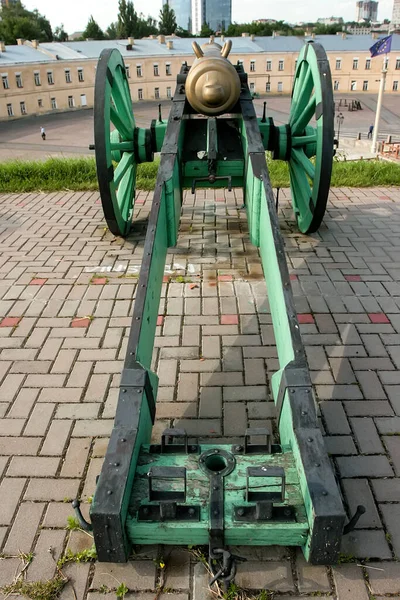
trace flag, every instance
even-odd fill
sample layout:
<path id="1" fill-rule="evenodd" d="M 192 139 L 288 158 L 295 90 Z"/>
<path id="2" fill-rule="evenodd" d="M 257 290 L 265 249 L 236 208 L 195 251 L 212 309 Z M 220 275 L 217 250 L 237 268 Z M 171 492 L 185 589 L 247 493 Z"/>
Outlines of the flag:
<path id="1" fill-rule="evenodd" d="M 386 54 L 390 52 L 391 51 L 392 35 L 389 35 L 379 40 L 369 49 L 371 53 L 371 57 L 374 57 L 382 54 Z"/>

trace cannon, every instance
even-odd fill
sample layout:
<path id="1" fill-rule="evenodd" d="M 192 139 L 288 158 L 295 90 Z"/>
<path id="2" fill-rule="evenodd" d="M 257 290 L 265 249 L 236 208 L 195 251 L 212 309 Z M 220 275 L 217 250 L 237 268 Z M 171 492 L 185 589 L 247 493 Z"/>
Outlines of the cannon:
<path id="1" fill-rule="evenodd" d="M 222 47 L 212 41 L 200 47 L 194 43 L 195 59 L 191 67 L 184 63 L 178 77 L 168 121 L 159 116 L 148 129 L 136 127 L 123 59 L 116 49 L 102 51 L 96 74 L 94 123 L 97 173 L 105 220 L 114 235 L 127 236 L 130 230 L 135 197 L 137 164 L 153 160 L 154 153 L 162 153 L 148 223 L 132 323 L 122 374 L 114 425 L 90 510 L 91 524 L 83 522 L 78 503 L 74 504 L 84 527 L 92 528 L 99 561 L 126 562 L 133 544 L 208 545 L 214 577 L 228 585 L 235 575 L 237 559 L 229 552 L 229 545 L 300 545 L 307 560 L 314 564 L 332 564 L 338 560 L 342 536 L 353 528 L 363 510 L 361 506 L 348 525 L 341 497 L 317 421 L 316 403 L 301 337 L 265 154 L 269 150 L 273 159 L 288 162 L 294 215 L 300 232 L 316 232 L 324 216 L 328 196 L 334 150 L 333 127 L 334 108 L 329 64 L 323 46 L 313 42 L 305 44 L 297 61 L 288 124 L 277 126 L 267 114 L 257 117 L 243 66 L 229 62 L 230 41 Z M 177 243 L 183 189 L 242 187 L 251 241 L 259 249 L 266 281 L 280 367 L 271 379 L 278 433 L 274 436 L 266 428 L 245 430 L 241 444 L 202 443 L 178 429 L 167 429 L 158 444 L 149 443 L 156 414 L 157 376 L 150 368 L 167 249 Z"/>

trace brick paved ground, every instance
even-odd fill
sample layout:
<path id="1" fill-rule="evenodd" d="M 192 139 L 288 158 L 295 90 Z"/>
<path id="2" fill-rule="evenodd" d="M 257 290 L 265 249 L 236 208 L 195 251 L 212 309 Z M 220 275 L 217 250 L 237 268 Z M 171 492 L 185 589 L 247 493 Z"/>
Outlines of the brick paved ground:
<path id="1" fill-rule="evenodd" d="M 56 560 L 67 546 L 75 552 L 91 545 L 89 535 L 64 529 L 71 511 L 68 500 L 79 494 L 85 501 L 92 494 L 112 426 L 118 383 L 130 323 L 137 271 L 143 249 L 144 222 L 150 206 L 151 195 L 140 194 L 134 233 L 125 243 L 106 232 L 97 195 L 92 193 L 56 194 L 4 195 L 0 197 L 0 553 L 0 585 L 10 583 L 22 565 L 18 553 L 34 552 L 34 559 L 25 572 L 29 581 L 53 577 Z M 381 189 L 332 191 L 328 215 L 320 233 L 307 238 L 296 231 L 287 199 L 283 193 L 280 215 L 301 329 L 321 411 L 321 423 L 349 513 L 362 501 L 368 510 L 343 545 L 344 564 L 328 569 L 306 565 L 298 552 L 284 548 L 239 549 L 250 560 L 239 568 L 237 583 L 257 594 L 263 587 L 275 591 L 280 599 L 323 594 L 333 598 L 362 600 L 374 597 L 400 597 L 400 467 L 400 191 Z M 274 415 L 273 403 L 263 401 L 269 393 L 268 381 L 277 364 L 265 287 L 256 250 L 248 242 L 240 195 L 206 192 L 186 196 L 178 246 L 168 257 L 167 269 L 176 276 L 164 285 L 154 357 L 160 378 L 155 438 L 168 425 L 185 427 L 189 432 L 221 440 L 239 439 L 247 425 L 269 424 Z M 152 600 L 161 575 L 160 558 L 167 564 L 165 592 L 159 599 L 198 600 L 209 598 L 205 569 L 187 552 L 150 547 L 142 549 L 128 565 L 72 564 L 63 570 L 72 579 L 62 593 L 62 600 L 115 598 L 115 592 L 104 593 L 124 582 L 131 591 L 130 598 Z M 176 280 L 178 274 L 191 279 L 184 283 Z"/>

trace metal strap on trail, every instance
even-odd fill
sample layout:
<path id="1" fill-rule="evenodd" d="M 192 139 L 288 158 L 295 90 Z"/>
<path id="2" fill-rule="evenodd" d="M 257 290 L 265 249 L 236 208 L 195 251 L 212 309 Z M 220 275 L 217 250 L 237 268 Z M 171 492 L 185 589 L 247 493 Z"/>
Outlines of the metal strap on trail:
<path id="1" fill-rule="evenodd" d="M 152 422 L 154 425 L 156 411 L 154 395 L 150 380 L 148 371 L 142 367 L 139 363 L 135 363 L 134 368 L 124 368 L 122 372 L 120 388 L 123 392 L 129 388 L 143 388 L 145 393 Z"/>
<path id="2" fill-rule="evenodd" d="M 312 386 L 308 370 L 306 366 L 300 366 L 299 364 L 292 361 L 283 369 L 280 385 L 276 402 L 276 413 L 278 424 L 279 426 L 285 395 L 288 388 L 293 391 L 297 388 L 302 388 L 310 393 L 312 392 Z"/>

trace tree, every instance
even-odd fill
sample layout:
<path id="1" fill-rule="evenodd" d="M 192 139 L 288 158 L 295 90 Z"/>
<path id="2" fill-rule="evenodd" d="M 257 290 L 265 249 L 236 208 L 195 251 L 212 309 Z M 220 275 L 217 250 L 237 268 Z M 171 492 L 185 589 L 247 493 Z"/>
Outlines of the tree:
<path id="1" fill-rule="evenodd" d="M 210 27 L 208 24 L 209 23 L 203 23 L 201 28 L 200 35 L 202 37 L 209 37 L 209 36 L 214 34 L 215 33 Z"/>
<path id="2" fill-rule="evenodd" d="M 113 22 L 107 27 L 106 32 L 106 34 L 108 39 L 113 40 L 118 39 L 118 32 L 117 27 L 118 23 Z"/>
<path id="3" fill-rule="evenodd" d="M 159 20 L 159 28 L 160 34 L 168 35 L 174 33 L 177 27 L 176 18 L 174 10 L 170 8 L 168 2 L 166 2 L 160 11 Z"/>
<path id="4" fill-rule="evenodd" d="M 59 25 L 55 28 L 53 37 L 54 41 L 59 42 L 64 42 L 68 41 L 68 35 L 65 31 L 64 28 L 64 24 Z"/>
<path id="5" fill-rule="evenodd" d="M 1 13 L 0 28 L 0 37 L 7 45 L 15 45 L 18 38 L 31 40 L 35 39 L 41 42 L 48 42 L 52 41 L 53 37 L 51 26 L 48 20 L 36 10 L 32 11 L 28 11 L 20 1 L 3 6 Z"/>
<path id="6" fill-rule="evenodd" d="M 86 28 L 83 33 L 82 36 L 84 39 L 88 39 L 101 40 L 105 39 L 105 36 L 103 32 L 97 23 L 94 19 L 92 15 L 91 15 L 87 24 Z"/>
<path id="7" fill-rule="evenodd" d="M 117 26 L 118 38 L 138 37 L 138 16 L 134 8 L 133 2 L 130 0 L 119 0 L 118 26 Z"/>

